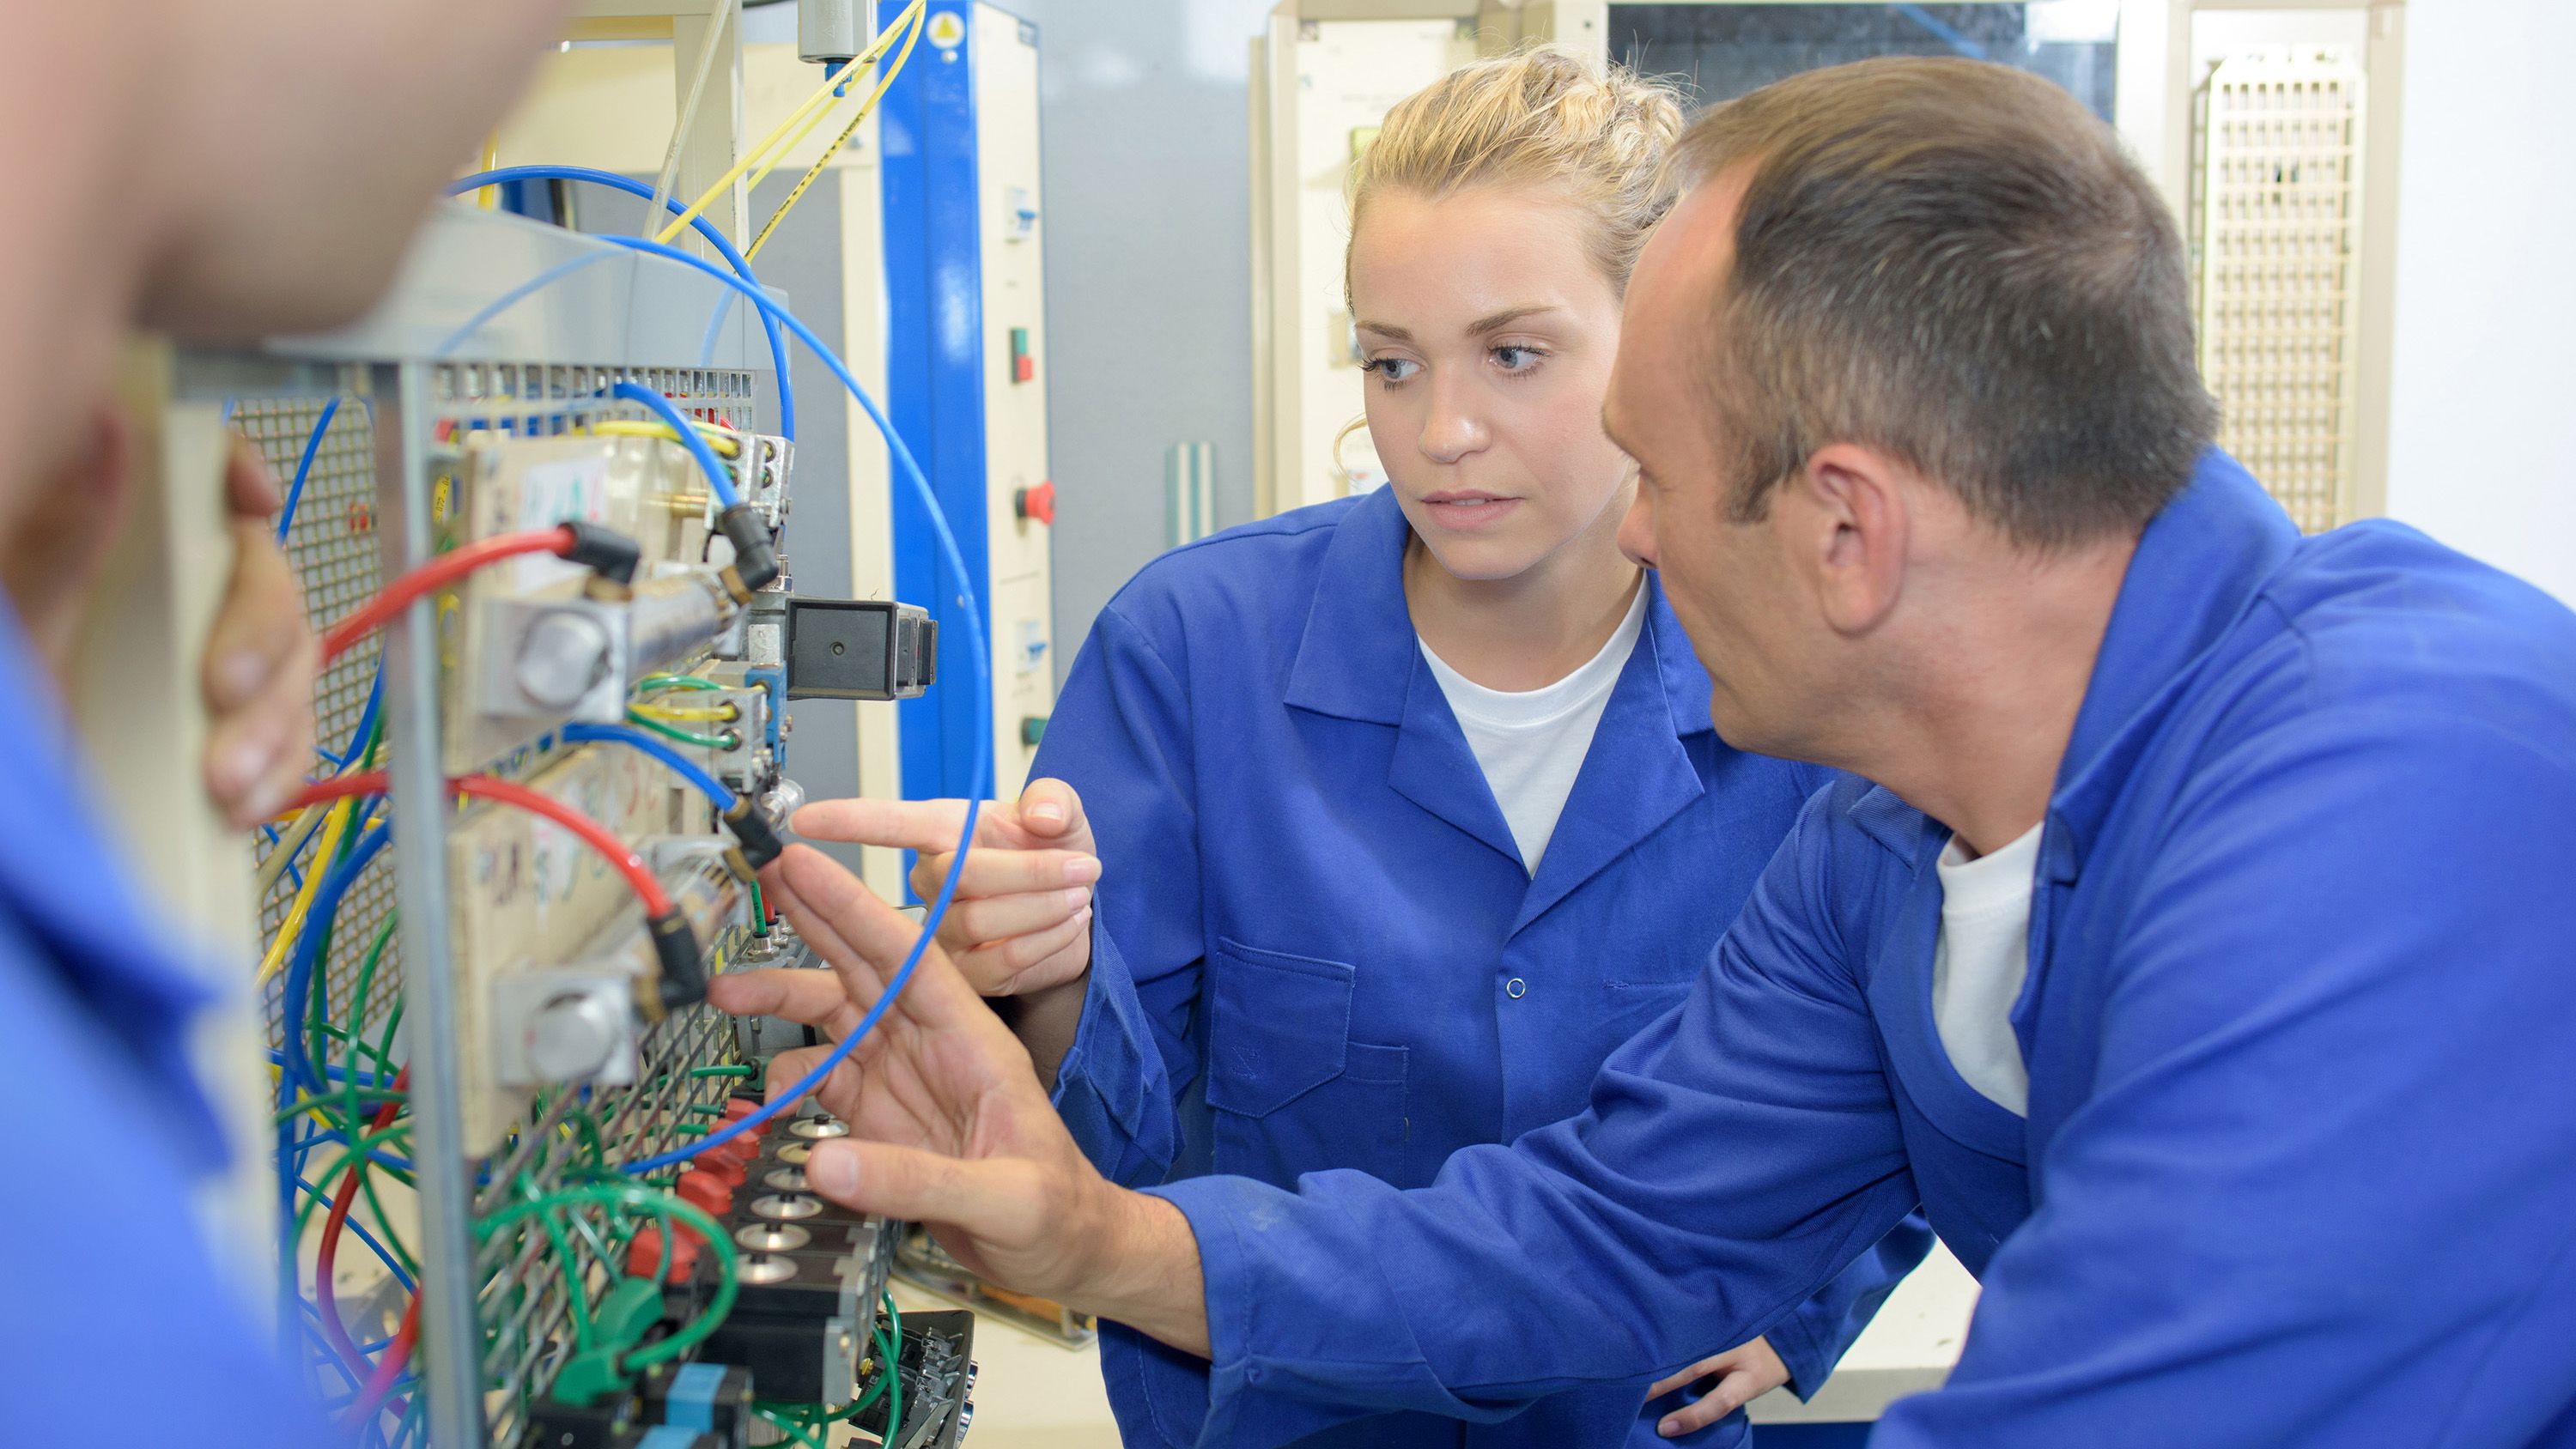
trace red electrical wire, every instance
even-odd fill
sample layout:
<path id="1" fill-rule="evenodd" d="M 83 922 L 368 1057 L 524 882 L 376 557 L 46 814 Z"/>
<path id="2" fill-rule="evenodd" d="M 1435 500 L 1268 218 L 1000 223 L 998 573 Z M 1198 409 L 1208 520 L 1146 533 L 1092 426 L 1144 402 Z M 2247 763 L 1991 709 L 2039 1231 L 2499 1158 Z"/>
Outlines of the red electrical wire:
<path id="1" fill-rule="evenodd" d="M 654 873 L 639 854 L 600 823 L 577 810 L 525 786 L 481 775 L 452 776 L 446 783 L 455 792 L 508 805 L 542 816 L 578 836 L 622 874 L 651 917 L 665 917 L 676 909 Z M 287 814 L 315 803 L 347 797 L 389 793 L 389 776 L 384 770 L 348 773 L 308 783 L 281 811 Z"/>
<path id="2" fill-rule="evenodd" d="M 346 1173 L 333 1200 L 318 1244 L 316 1268 L 316 1301 L 325 1337 L 354 1372 L 365 1365 L 365 1358 L 346 1330 L 332 1287 L 337 1249 L 346 1223 L 360 1189 L 362 1154 L 352 1152 Z M 382 1103 L 365 1130 L 370 1133 L 384 1130 L 400 1112 L 404 1103 L 398 1099 Z M 408 1066 L 396 1075 L 390 1089 L 400 1093 L 407 1088 Z"/>
<path id="3" fill-rule="evenodd" d="M 442 554 L 390 583 L 374 598 L 328 628 L 322 636 L 322 659 L 326 664 L 420 598 L 452 585 L 490 563 L 513 557 L 539 553 L 568 554 L 576 545 L 576 534 L 568 526 L 500 534 L 468 543 Z"/>
<path id="4" fill-rule="evenodd" d="M 394 1337 L 342 1420 L 343 1426 L 352 1428 L 365 1423 L 381 1408 L 406 1367 L 417 1340 L 420 1299 L 416 1292 L 407 1308 Z"/>

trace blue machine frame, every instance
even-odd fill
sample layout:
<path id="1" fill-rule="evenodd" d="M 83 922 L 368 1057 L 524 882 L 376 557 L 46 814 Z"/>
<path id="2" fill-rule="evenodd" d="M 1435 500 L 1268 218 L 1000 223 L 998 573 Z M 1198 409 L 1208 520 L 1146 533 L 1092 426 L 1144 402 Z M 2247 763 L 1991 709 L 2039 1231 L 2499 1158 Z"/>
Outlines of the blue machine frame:
<path id="1" fill-rule="evenodd" d="M 962 638 L 961 586 L 991 605 L 986 439 L 982 227 L 974 64 L 975 0 L 933 0 L 924 19 L 926 43 L 892 86 L 880 109 L 885 264 L 888 300 L 888 407 L 892 422 L 924 463 L 973 577 L 955 580 L 937 554 L 924 508 L 901 490 L 894 497 L 891 533 L 896 597 L 924 602 L 949 638 Z M 977 729 L 971 690 L 937 689 L 898 706 L 902 789 L 907 798 L 958 797 L 968 793 Z"/>

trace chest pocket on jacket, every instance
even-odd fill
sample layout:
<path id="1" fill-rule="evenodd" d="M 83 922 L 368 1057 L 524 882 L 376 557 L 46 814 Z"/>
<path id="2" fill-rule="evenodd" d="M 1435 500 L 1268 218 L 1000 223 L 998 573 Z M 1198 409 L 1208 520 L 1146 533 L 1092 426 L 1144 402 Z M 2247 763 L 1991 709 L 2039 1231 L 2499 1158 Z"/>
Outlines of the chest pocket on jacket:
<path id="1" fill-rule="evenodd" d="M 1348 964 L 1261 950 L 1221 938 L 1207 981 L 1210 1008 L 1208 1101 L 1212 1107 L 1249 1116 L 1266 1116 L 1343 1073 L 1346 1063 L 1356 968 Z"/>
<path id="2" fill-rule="evenodd" d="M 1246 947 L 1222 940 L 1208 965 L 1207 996 L 1211 1008 L 1206 1100 L 1214 1111 L 1214 1167 L 1284 1186 L 1306 1171 L 1352 1167 L 1408 1185 L 1414 1173 L 1407 1095 L 1409 1051 L 1402 1045 L 1379 1045 L 1350 1040 L 1356 970 L 1350 965 Z"/>

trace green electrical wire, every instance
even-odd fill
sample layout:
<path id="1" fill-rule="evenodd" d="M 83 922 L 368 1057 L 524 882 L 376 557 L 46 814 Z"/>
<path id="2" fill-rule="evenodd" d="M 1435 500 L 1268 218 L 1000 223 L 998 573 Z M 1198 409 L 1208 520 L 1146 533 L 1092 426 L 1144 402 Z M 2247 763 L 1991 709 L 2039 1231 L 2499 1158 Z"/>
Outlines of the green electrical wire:
<path id="1" fill-rule="evenodd" d="M 363 958 L 353 993 L 352 1012 L 358 1022 L 363 1023 L 367 1002 L 371 995 L 377 970 L 396 928 L 396 918 L 390 911 Z M 347 1050 L 344 1072 L 347 1088 L 347 1120 L 359 1120 L 358 1080 L 363 1031 L 354 1026 L 346 1034 Z M 380 1060 L 376 1063 L 380 1069 L 390 1064 Z"/>
<path id="2" fill-rule="evenodd" d="M 670 1335 L 627 1354 L 622 1364 L 626 1370 L 639 1370 L 680 1359 L 712 1333 L 732 1309 L 739 1290 L 736 1253 L 730 1236 L 710 1215 L 684 1200 L 629 1185 L 593 1185 L 565 1189 L 501 1208 L 475 1225 L 478 1243 L 525 1218 L 572 1206 L 599 1206 L 632 1213 L 650 1212 L 664 1225 L 662 1239 L 666 1264 L 674 1240 L 670 1220 L 675 1216 L 700 1235 L 716 1255 L 719 1274 L 718 1289 L 696 1319 Z"/>
<path id="3" fill-rule="evenodd" d="M 748 1064 L 721 1064 L 692 1068 L 688 1075 L 694 1079 L 701 1079 L 719 1077 L 750 1078 L 758 1075 L 759 1068 Z"/>
<path id="4" fill-rule="evenodd" d="M 555 1252 L 564 1283 L 577 1349 L 587 1352 L 594 1344 L 593 1325 L 586 1301 L 588 1296 L 573 1250 L 556 1211 L 548 1210 L 536 1215 Z M 518 1173 L 514 1184 L 525 1200 L 540 1201 L 547 1195 L 538 1190 L 531 1176 L 524 1169 Z"/>
<path id="5" fill-rule="evenodd" d="M 739 732 L 728 731 L 725 735 L 711 735 L 685 730 L 630 709 L 626 718 L 630 724 L 678 743 L 711 750 L 729 751 L 739 748 L 742 742 Z"/>
<path id="6" fill-rule="evenodd" d="M 828 1449 L 827 1441 L 816 1436 L 812 1425 L 798 1421 L 768 1407 L 756 1406 L 755 1412 L 787 1437 L 787 1441 L 811 1449 Z"/>
<path id="7" fill-rule="evenodd" d="M 892 1331 L 891 1345 L 881 1329 L 877 1335 L 884 1366 L 881 1381 L 887 1385 L 888 1408 L 887 1431 L 882 1440 L 884 1449 L 899 1449 L 904 1422 L 903 1398 L 900 1377 L 901 1330 L 900 1315 L 889 1293 L 883 1299 L 883 1307 Z"/>
<path id="8" fill-rule="evenodd" d="M 315 1180 L 327 1183 L 349 1168 L 353 1157 L 363 1163 L 369 1151 L 398 1142 L 408 1144 L 410 1132 L 409 1124 L 397 1122 L 380 1131 L 353 1135 L 351 1140 Z M 299 1242 L 313 1214 L 324 1203 L 320 1195 L 308 1195 L 296 1218 L 296 1229 Z M 399 1180 L 409 1182 L 409 1175 L 388 1168 L 382 1169 Z"/>
<path id="9" fill-rule="evenodd" d="M 634 691 L 638 696 L 668 690 L 699 691 L 722 691 L 727 687 L 714 681 L 695 676 L 666 674 L 650 674 L 638 682 Z"/>

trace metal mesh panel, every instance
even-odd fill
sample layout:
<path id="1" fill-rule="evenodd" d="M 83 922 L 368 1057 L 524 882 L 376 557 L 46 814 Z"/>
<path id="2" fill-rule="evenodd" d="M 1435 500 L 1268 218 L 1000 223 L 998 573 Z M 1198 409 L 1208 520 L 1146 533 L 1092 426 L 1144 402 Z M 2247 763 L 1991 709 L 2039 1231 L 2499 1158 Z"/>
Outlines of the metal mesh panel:
<path id="1" fill-rule="evenodd" d="M 515 1200 L 601 1176 L 583 1126 L 597 1127 L 612 1163 L 661 1153 L 690 1139 L 681 1126 L 711 1119 L 690 1109 L 719 1104 L 730 1090 L 727 1078 L 692 1078 L 688 1069 L 734 1056 L 728 1019 L 699 1006 L 659 1022 L 645 1037 L 640 1086 L 542 1100 L 529 1123 L 488 1160 L 459 1165 L 473 1183 L 478 1217 Z M 606 1256 L 619 1242 L 605 1213 L 566 1213 L 563 1225 L 574 1261 L 565 1264 L 542 1229 L 497 1234 L 484 1248 L 481 1311 L 486 1331 L 485 1383 L 494 1445 L 515 1449 L 525 1437 L 527 1403 L 544 1393 L 573 1351 L 569 1292 L 577 1283 L 591 1306 L 623 1265 Z M 444 365 L 433 379 L 445 430 L 483 427 L 534 436 L 568 431 L 586 416 L 644 417 L 639 407 L 593 400 L 608 384 L 627 377 L 672 397 L 683 411 L 745 429 L 758 426 L 753 375 L 734 371 L 486 362 Z M 317 629 L 371 597 L 379 587 L 375 442 L 367 410 L 356 397 L 364 376 L 352 369 L 342 401 L 309 472 L 286 543 Z M 349 892 L 336 918 L 329 962 L 317 979 L 337 1023 L 376 1035 L 401 999 L 404 980 L 390 943 L 379 962 L 367 1002 L 351 1010 L 360 961 L 394 910 L 394 850 L 388 849 Z M 282 479 L 290 478 L 325 404 L 318 399 L 238 401 L 232 424 L 259 447 Z M 315 698 L 319 739 L 334 758 L 346 750 L 376 678 L 377 647 L 372 639 L 329 669 Z M 304 874 L 286 873 L 263 903 L 263 935 L 271 941 L 280 932 Z M 281 972 L 267 989 L 271 1041 L 281 1042 Z"/>
<path id="2" fill-rule="evenodd" d="M 299 494 L 284 547 L 304 589 L 306 607 L 317 628 L 363 603 L 380 586 L 379 553 L 375 525 L 375 457 L 371 415 L 363 399 L 364 374 L 353 369 L 343 380 L 343 393 Z M 367 1001 L 353 1017 L 348 1008 L 362 956 L 393 910 L 392 872 L 382 864 L 368 870 L 343 901 L 322 981 L 337 1020 L 366 1029 L 382 1022 L 401 992 L 398 947 L 388 944 Z M 376 675 L 378 645 L 371 638 L 334 663 L 321 678 L 315 701 L 317 742 L 330 754 L 316 765 L 328 769 L 352 744 Z M 257 447 L 283 486 L 289 486 L 327 399 L 243 400 L 234 405 L 232 426 Z M 262 903 L 262 938 L 271 940 L 280 929 L 316 855 L 309 847 Z M 280 1045 L 276 1006 L 283 973 L 270 984 L 269 1013 L 273 1045 Z"/>
<path id="3" fill-rule="evenodd" d="M 2356 298 L 2360 239 L 2363 115 L 2362 71 L 2350 58 L 2334 51 L 2260 50 L 2232 56 L 2219 65 L 2199 94 L 2193 191 L 2198 262 L 2196 280 L 2202 372 L 2223 407 L 2220 441 L 2261 479 L 2304 531 L 2319 532 L 2350 520 L 2356 472 L 2358 335 Z"/>

